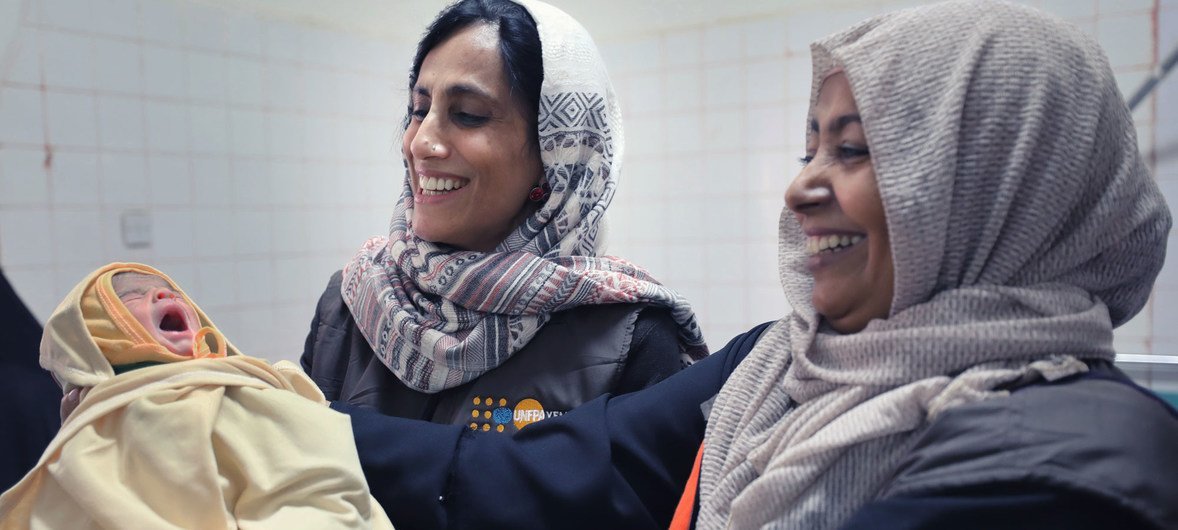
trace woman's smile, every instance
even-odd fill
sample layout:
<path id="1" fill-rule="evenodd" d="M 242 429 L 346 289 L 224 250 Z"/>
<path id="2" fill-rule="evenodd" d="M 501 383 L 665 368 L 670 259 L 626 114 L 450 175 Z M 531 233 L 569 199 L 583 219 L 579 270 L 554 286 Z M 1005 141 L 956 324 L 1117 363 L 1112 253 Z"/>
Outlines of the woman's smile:
<path id="1" fill-rule="evenodd" d="M 415 181 L 415 203 L 422 204 L 435 204 L 459 195 L 458 192 L 466 188 L 470 180 L 447 173 L 429 170 L 418 170 Z"/>
<path id="2" fill-rule="evenodd" d="M 822 235 L 813 235 L 807 237 L 807 252 L 811 255 L 816 255 L 822 253 L 833 253 L 845 250 L 861 242 L 865 238 L 860 234 L 826 234 Z"/>
<path id="3" fill-rule="evenodd" d="M 867 251 L 866 238 L 863 234 L 836 233 L 822 235 L 808 236 L 806 242 L 806 249 L 809 256 L 806 263 L 811 273 L 818 273 L 821 269 L 850 260 L 867 261 Z"/>
<path id="4" fill-rule="evenodd" d="M 419 180 L 419 188 L 423 195 L 436 195 L 443 194 L 460 189 L 466 184 L 463 181 L 455 179 L 425 177 Z"/>

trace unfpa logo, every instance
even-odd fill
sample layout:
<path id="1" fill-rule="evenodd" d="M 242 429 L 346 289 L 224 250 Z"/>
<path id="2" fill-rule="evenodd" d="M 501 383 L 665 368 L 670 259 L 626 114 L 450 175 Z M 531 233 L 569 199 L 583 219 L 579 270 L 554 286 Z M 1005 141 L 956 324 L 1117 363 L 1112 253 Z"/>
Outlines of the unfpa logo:
<path id="1" fill-rule="evenodd" d="M 562 415 L 563 411 L 546 411 L 540 402 L 531 398 L 527 398 L 517 403 L 514 409 L 513 422 L 517 429 L 521 429 L 525 426 L 544 419 Z"/>
<path id="2" fill-rule="evenodd" d="M 471 422 L 468 427 L 473 430 L 505 432 L 510 425 L 517 431 L 532 423 L 551 417 L 562 415 L 562 411 L 546 411 L 541 403 L 533 398 L 526 398 L 515 404 L 514 408 L 507 407 L 508 400 L 504 398 L 480 397 L 473 399 L 474 407 L 471 411 Z"/>
<path id="3" fill-rule="evenodd" d="M 542 404 L 536 400 L 531 398 L 527 398 L 517 403 L 514 409 L 513 422 L 517 430 L 537 421 L 544 419 L 544 410 Z"/>

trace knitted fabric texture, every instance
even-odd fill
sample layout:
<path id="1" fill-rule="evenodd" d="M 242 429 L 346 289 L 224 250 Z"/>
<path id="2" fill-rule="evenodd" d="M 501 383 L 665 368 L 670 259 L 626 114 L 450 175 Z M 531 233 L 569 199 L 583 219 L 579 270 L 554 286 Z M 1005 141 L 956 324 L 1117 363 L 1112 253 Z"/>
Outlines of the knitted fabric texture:
<path id="1" fill-rule="evenodd" d="M 370 239 L 344 269 L 341 293 L 358 327 L 381 361 L 405 384 L 422 392 L 436 392 L 463 384 L 502 364 L 530 341 L 553 313 L 583 305 L 618 303 L 645 303 L 670 308 L 675 321 L 681 325 L 681 349 L 687 363 L 707 354 L 701 333 L 687 299 L 656 282 L 646 271 L 620 258 L 597 257 L 602 217 L 614 195 L 621 166 L 623 131 L 617 100 L 599 54 L 587 31 L 568 15 L 547 4 L 521 1 L 536 21 L 542 45 L 544 76 L 539 107 L 538 130 L 541 158 L 551 195 L 537 212 L 528 218 L 491 253 L 456 250 L 415 237 L 411 223 L 414 199 L 407 181 L 395 210 L 389 236 Z"/>
<path id="2" fill-rule="evenodd" d="M 1113 359 L 1112 329 L 1139 312 L 1162 265 L 1171 214 L 1138 154 L 1134 127 L 1102 50 L 1078 29 L 1032 9 L 1007 3 L 970 1 L 920 7 L 874 18 L 814 44 L 812 107 L 825 74 L 838 66 L 845 71 L 861 116 L 886 215 L 896 272 L 891 314 L 855 334 L 839 335 L 823 325 L 811 302 L 813 280 L 805 267 L 805 239 L 792 212 L 783 211 L 780 223 L 780 274 L 792 312 L 767 331 L 720 392 L 710 417 L 700 481 L 699 528 L 835 528 L 878 493 L 923 426 L 952 406 L 1004 395 L 996 386 L 1036 372 L 1051 380 L 1087 369 L 1079 359 Z"/>

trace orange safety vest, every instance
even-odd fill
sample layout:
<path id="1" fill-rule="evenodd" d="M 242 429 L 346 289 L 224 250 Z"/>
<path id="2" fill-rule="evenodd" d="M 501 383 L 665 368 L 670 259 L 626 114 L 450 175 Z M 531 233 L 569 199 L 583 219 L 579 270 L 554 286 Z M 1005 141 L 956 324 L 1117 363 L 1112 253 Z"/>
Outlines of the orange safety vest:
<path id="1" fill-rule="evenodd" d="M 701 464 L 704 447 L 702 443 L 697 453 L 691 473 L 675 512 L 673 519 L 670 525 L 670 530 L 690 530 L 694 516 L 695 502 L 697 495 Z"/>

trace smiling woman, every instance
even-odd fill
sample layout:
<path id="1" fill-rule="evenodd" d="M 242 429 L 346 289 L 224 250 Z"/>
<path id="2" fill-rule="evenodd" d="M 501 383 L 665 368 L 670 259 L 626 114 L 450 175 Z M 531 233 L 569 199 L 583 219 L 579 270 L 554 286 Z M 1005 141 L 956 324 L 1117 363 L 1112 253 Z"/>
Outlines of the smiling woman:
<path id="1" fill-rule="evenodd" d="M 814 277 L 813 301 L 815 308 L 838 332 L 851 333 L 861 330 L 870 319 L 885 317 L 889 312 L 893 289 L 893 263 L 884 210 L 861 121 L 845 74 L 835 70 L 824 80 L 814 107 L 807 136 L 807 153 L 803 160 L 805 167 L 786 191 L 786 203 L 795 214 L 806 237 L 807 267 Z"/>
<path id="2" fill-rule="evenodd" d="M 405 133 L 403 150 L 414 195 L 414 231 L 421 239 L 484 252 L 491 251 L 536 208 L 525 208 L 531 188 L 543 185 L 543 170 L 534 136 L 535 111 L 520 94 L 513 95 L 500 57 L 496 27 L 480 23 L 458 31 L 426 56 L 413 88 L 410 124 Z"/>
<path id="3" fill-rule="evenodd" d="M 387 414 L 510 434 L 529 424 L 511 418 L 556 416 L 604 393 L 618 394 L 648 387 L 706 354 L 692 310 L 684 298 L 661 285 L 641 268 L 620 258 L 600 256 L 602 215 L 613 199 L 625 138 L 616 98 L 598 52 L 585 29 L 561 11 L 542 3 L 504 0 L 462 0 L 443 10 L 419 43 L 409 78 L 409 107 L 402 147 L 407 183 L 395 207 L 389 235 L 368 241 L 349 264 L 332 278 L 320 301 L 302 359 L 303 366 L 331 400 L 371 406 Z"/>

